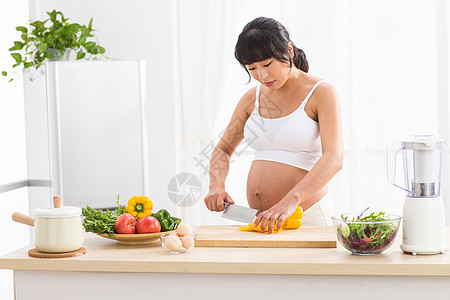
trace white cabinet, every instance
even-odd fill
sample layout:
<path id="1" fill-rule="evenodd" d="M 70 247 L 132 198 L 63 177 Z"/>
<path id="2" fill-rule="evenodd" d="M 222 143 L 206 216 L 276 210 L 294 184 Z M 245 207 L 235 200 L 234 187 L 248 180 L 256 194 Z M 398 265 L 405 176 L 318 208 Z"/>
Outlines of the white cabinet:
<path id="1" fill-rule="evenodd" d="M 84 62 L 67 61 L 63 62 L 48 62 L 42 72 L 24 76 L 28 183 L 29 187 L 30 213 L 36 208 L 51 206 L 52 195 L 61 194 L 65 205 L 82 206 L 89 205 L 96 208 L 113 207 L 115 203 L 115 197 L 119 194 L 123 204 L 130 196 L 148 194 L 147 140 L 145 114 L 145 66 L 143 61 L 96 61 Z"/>

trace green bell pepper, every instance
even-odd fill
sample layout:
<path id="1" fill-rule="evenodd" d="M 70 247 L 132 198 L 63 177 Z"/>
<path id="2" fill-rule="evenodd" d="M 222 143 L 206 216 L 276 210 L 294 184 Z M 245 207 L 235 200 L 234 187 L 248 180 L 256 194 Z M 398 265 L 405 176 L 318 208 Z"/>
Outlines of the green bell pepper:
<path id="1" fill-rule="evenodd" d="M 175 223 L 174 226 L 173 230 L 177 229 L 178 225 L 181 223 L 181 219 L 176 217 L 172 217 L 171 215 L 171 218 L 174 222 Z"/>
<path id="2" fill-rule="evenodd" d="M 172 220 L 170 214 L 167 210 L 163 209 L 161 209 L 153 216 L 160 222 L 161 226 L 161 231 L 169 231 L 174 230 L 175 224 L 174 220 Z"/>

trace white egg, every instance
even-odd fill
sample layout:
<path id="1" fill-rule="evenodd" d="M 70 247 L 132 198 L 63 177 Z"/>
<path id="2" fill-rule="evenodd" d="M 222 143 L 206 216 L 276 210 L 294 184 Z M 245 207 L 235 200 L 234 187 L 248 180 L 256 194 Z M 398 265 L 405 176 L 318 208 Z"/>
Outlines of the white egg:
<path id="1" fill-rule="evenodd" d="M 192 235 L 192 230 L 191 226 L 187 224 L 182 222 L 182 224 L 181 222 L 177 228 L 177 233 L 181 236 Z"/>
<path id="2" fill-rule="evenodd" d="M 165 239 L 164 243 L 168 250 L 176 252 L 179 251 L 182 249 L 182 243 L 179 237 L 173 236 L 169 236 Z"/>
<path id="3" fill-rule="evenodd" d="M 188 249 L 194 246 L 194 240 L 192 236 L 185 236 L 181 238 L 182 246 L 187 249 Z"/>

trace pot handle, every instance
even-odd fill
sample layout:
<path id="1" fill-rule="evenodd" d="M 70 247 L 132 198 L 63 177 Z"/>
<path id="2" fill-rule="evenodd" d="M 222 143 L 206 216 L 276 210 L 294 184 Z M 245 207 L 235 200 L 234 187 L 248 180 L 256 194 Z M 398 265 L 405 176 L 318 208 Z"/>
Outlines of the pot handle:
<path id="1" fill-rule="evenodd" d="M 16 212 L 15 211 L 12 215 L 12 220 L 16 222 L 31 226 L 34 226 L 35 219 L 29 216 Z"/>

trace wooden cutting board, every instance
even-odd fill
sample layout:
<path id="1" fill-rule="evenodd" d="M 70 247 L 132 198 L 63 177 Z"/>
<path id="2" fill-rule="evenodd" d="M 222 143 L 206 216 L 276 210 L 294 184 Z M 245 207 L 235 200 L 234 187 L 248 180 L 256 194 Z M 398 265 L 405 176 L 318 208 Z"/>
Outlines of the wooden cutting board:
<path id="1" fill-rule="evenodd" d="M 211 226 L 200 226 L 194 231 L 197 235 L 195 245 L 195 247 L 242 247 L 259 248 L 263 247 L 268 248 L 337 248 L 336 232 L 333 226 L 305 226 L 298 229 L 286 229 L 278 233 L 267 234 L 267 233 L 240 231 L 237 225 L 213 225 Z"/>

